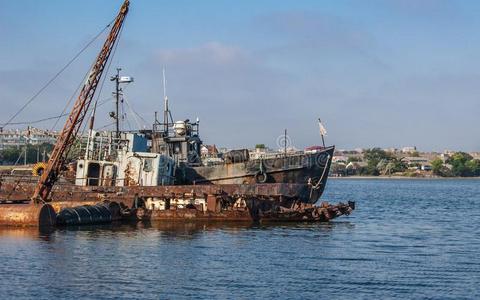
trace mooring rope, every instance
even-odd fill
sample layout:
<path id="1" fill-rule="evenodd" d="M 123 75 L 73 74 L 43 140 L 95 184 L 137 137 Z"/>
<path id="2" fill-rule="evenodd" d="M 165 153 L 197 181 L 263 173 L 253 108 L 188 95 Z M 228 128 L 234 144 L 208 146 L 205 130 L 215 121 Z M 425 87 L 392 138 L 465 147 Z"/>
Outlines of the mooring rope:
<path id="1" fill-rule="evenodd" d="M 325 165 L 321 176 L 317 183 L 316 182 L 315 186 L 312 186 L 310 193 L 310 198 L 312 197 L 313 191 L 319 189 L 325 175 L 327 168 L 328 161 L 330 160 L 330 154 L 327 154 L 327 163 Z"/>

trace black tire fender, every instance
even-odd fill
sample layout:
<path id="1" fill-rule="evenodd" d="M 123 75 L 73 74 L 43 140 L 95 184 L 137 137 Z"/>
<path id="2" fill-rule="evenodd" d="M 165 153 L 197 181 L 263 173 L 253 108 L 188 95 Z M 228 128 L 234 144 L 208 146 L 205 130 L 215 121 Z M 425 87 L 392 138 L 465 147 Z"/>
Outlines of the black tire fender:
<path id="1" fill-rule="evenodd" d="M 255 177 L 256 184 L 257 183 L 266 183 L 268 179 L 268 174 L 264 172 L 259 171 L 257 172 L 256 172 L 254 177 Z"/>

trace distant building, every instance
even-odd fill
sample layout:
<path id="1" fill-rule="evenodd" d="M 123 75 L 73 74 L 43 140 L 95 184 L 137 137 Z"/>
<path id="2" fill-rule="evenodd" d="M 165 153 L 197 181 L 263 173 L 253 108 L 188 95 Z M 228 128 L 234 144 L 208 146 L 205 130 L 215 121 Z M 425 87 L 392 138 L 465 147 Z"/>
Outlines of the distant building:
<path id="1" fill-rule="evenodd" d="M 429 159 L 425 157 L 404 157 L 402 160 L 406 162 L 409 165 L 418 165 L 425 164 L 429 162 Z"/>
<path id="2" fill-rule="evenodd" d="M 270 148 L 263 145 L 263 147 L 257 147 L 254 149 L 249 151 L 250 158 L 253 159 L 265 158 L 275 154 L 275 152 L 271 149 Z"/>
<path id="3" fill-rule="evenodd" d="M 416 152 L 417 150 L 416 146 L 406 146 L 408 147 L 403 147 L 401 151 L 403 153 L 409 153 Z"/>
<path id="4" fill-rule="evenodd" d="M 332 162 L 331 168 L 330 169 L 329 176 L 340 177 L 345 176 L 347 175 L 346 168 L 346 164 L 343 162 Z"/>
<path id="5" fill-rule="evenodd" d="M 472 159 L 479 159 L 480 161 L 480 152 L 472 152 L 468 153 L 474 158 Z"/>
<path id="6" fill-rule="evenodd" d="M 394 153 L 398 152 L 398 149 L 393 147 L 389 148 L 382 149 L 386 152 Z"/>
<path id="7" fill-rule="evenodd" d="M 308 146 L 310 147 L 306 147 L 304 150 L 305 153 L 316 153 L 321 151 L 325 149 L 325 147 L 321 146 Z M 339 152 L 342 152 L 340 149 Z"/>
<path id="8" fill-rule="evenodd" d="M 229 149 L 225 147 L 220 147 L 222 148 L 217 148 L 220 154 L 221 153 L 225 153 L 229 151 Z"/>
<path id="9" fill-rule="evenodd" d="M 420 168 L 421 170 L 426 171 L 431 171 L 432 169 L 432 165 L 429 163 L 424 163 L 426 164 L 422 164 Z"/>
<path id="10" fill-rule="evenodd" d="M 55 144 L 58 133 L 59 132 L 44 130 L 32 127 L 27 127 L 29 128 L 23 130 L 17 129 L 6 130 L 2 129 L 0 131 L 0 150 L 10 147 L 14 147 L 18 148 L 27 145 L 39 145 L 45 143 Z"/>
<path id="11" fill-rule="evenodd" d="M 355 152 L 360 153 L 360 154 L 364 152 L 364 149 L 360 148 L 358 148 L 354 149 Z"/>
<path id="12" fill-rule="evenodd" d="M 348 161 L 348 157 L 347 156 L 343 156 L 343 155 L 341 156 L 333 156 L 332 161 L 333 162 L 335 163 L 340 162 L 346 163 Z"/>
<path id="13" fill-rule="evenodd" d="M 434 152 L 422 152 L 418 154 L 420 155 L 420 156 L 425 158 L 429 160 L 430 161 L 431 161 L 439 157 L 440 155 L 440 153 Z"/>
<path id="14" fill-rule="evenodd" d="M 219 152 L 215 145 L 202 145 L 201 150 L 200 150 L 202 158 L 213 157 L 217 157 L 219 153 Z"/>
<path id="15" fill-rule="evenodd" d="M 443 154 L 450 156 L 454 155 L 457 151 L 449 150 L 444 150 Z"/>
<path id="16" fill-rule="evenodd" d="M 346 175 L 359 175 L 360 171 L 368 166 L 369 165 L 365 162 L 351 162 L 346 165 Z"/>

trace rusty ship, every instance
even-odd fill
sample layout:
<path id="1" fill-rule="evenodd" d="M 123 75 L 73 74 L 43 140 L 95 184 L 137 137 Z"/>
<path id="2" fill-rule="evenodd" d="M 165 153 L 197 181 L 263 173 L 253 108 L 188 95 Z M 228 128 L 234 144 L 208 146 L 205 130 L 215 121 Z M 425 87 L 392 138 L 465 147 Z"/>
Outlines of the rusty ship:
<path id="1" fill-rule="evenodd" d="M 204 157 L 201 152 L 205 148 L 200 137 L 199 129 L 199 121 L 194 122 L 169 120 L 171 114 L 168 108 L 168 97 L 165 98 L 164 122 L 160 122 L 156 119 L 152 131 L 147 132 L 152 146 L 150 151 L 174 158 L 177 166 L 176 182 L 180 184 L 256 184 L 273 183 L 306 184 L 312 187 L 312 192 L 308 199 L 302 199 L 307 203 L 316 203 L 320 198 L 326 185 L 329 171 L 335 147 L 316 146 L 308 148 L 304 151 L 287 151 L 286 146 L 284 152 L 263 153 L 254 156 L 248 149 L 229 150 L 224 153 L 214 153 L 208 157 Z M 288 139 L 285 135 L 284 140 Z"/>
<path id="2" fill-rule="evenodd" d="M 308 199 L 302 199 L 303 202 L 313 204 L 319 200 L 326 185 L 335 147 L 325 147 L 324 134 L 324 129 L 319 118 L 320 131 L 323 146 L 311 146 L 302 151 L 286 151 L 289 140 L 287 133 L 276 142 L 284 142 L 284 150 L 275 152 L 252 152 L 247 149 L 232 150 L 221 153 L 213 146 L 204 145 L 200 136 L 199 119 L 194 122 L 187 120 L 174 121 L 169 106 L 169 100 L 166 94 L 165 68 L 163 71 L 164 103 L 163 120 L 159 122 L 157 113 L 155 113 L 155 120 L 151 130 L 141 131 L 148 140 L 151 152 L 158 153 L 173 158 L 176 164 L 175 183 L 180 184 L 194 185 L 203 184 L 259 184 L 272 183 L 307 184 L 313 188 Z M 213 149 L 210 154 L 209 148 Z"/>
<path id="3" fill-rule="evenodd" d="M 110 31 L 83 84 L 49 157 L 48 162 L 35 168 L 35 176 L 4 174 L 0 175 L 0 225 L 37 226 L 73 225 L 92 224 L 126 220 L 131 221 L 256 221 L 260 222 L 279 221 L 328 221 L 336 217 L 349 214 L 355 207 L 353 202 L 332 205 L 325 202 L 315 205 L 324 190 L 334 147 L 325 147 L 314 153 L 285 153 L 276 157 L 251 159 L 244 150 L 224 154 L 221 160 L 211 166 L 200 159 L 201 140 L 198 133 L 198 122 L 181 121 L 160 123 L 156 120 L 152 129 L 135 132 L 98 132 L 94 131 L 95 92 L 108 67 L 108 63 L 129 10 L 130 0 L 125 0 L 118 14 L 109 26 Z M 87 139 L 82 155 L 73 163 L 69 163 L 69 153 L 82 139 L 79 132 L 85 119 L 91 113 Z M 119 77 L 117 72 L 117 108 Z"/>

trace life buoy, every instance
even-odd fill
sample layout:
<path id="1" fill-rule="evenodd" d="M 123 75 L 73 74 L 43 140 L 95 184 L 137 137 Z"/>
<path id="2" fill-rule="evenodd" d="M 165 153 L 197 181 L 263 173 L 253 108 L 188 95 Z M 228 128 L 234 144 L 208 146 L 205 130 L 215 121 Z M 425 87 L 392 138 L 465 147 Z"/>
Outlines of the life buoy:
<path id="1" fill-rule="evenodd" d="M 35 176 L 41 176 L 44 171 L 45 170 L 47 166 L 46 163 L 42 162 L 37 162 L 32 169 L 32 175 Z"/>
<path id="2" fill-rule="evenodd" d="M 268 174 L 260 171 L 258 171 L 255 175 L 255 179 L 256 183 L 266 183 L 268 179 Z"/>

